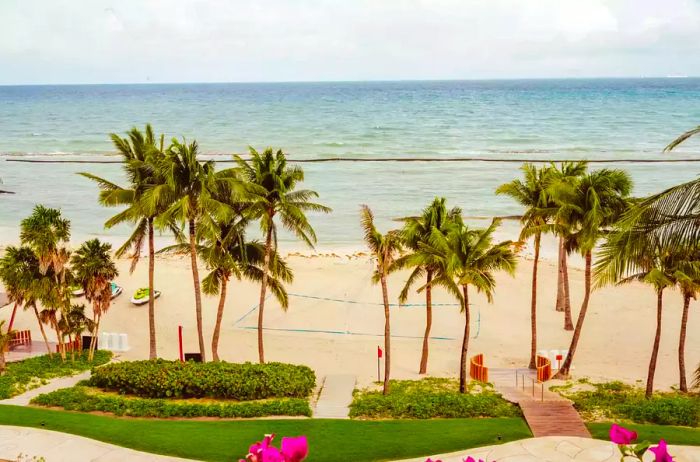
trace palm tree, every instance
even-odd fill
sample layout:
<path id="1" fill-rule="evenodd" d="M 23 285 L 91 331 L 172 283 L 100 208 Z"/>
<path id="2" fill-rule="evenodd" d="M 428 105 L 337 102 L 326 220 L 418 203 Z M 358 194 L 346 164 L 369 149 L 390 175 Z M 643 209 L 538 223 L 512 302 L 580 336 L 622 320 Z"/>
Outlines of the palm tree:
<path id="1" fill-rule="evenodd" d="M 655 290 L 657 301 L 656 331 L 647 376 L 646 397 L 650 398 L 653 392 L 653 384 L 661 336 L 661 329 L 663 306 L 663 293 L 665 289 L 677 284 L 674 276 L 676 263 L 674 259 L 675 255 L 659 246 L 653 235 L 635 235 L 636 239 L 644 241 L 642 245 L 647 249 L 645 254 L 637 254 L 633 260 L 629 261 L 620 260 L 625 258 L 624 246 L 628 244 L 631 235 L 623 231 L 610 234 L 601 249 L 595 271 L 597 286 L 607 283 L 615 282 L 621 284 L 638 281 L 651 285 Z"/>
<path id="2" fill-rule="evenodd" d="M 70 222 L 62 217 L 60 210 L 48 208 L 41 205 L 37 205 L 30 216 L 22 220 L 20 227 L 20 238 L 22 245 L 30 248 L 38 259 L 40 273 L 50 278 L 43 278 L 44 283 L 40 291 L 42 304 L 48 312 L 54 313 L 47 318 L 51 320 L 58 335 L 59 349 L 63 360 L 65 360 L 65 349 L 62 335 L 60 335 L 56 319 L 58 313 L 62 313 L 70 307 L 70 301 L 71 293 L 70 289 L 71 275 L 67 265 L 70 258 L 70 253 L 65 246 L 69 243 L 70 235 Z"/>
<path id="3" fill-rule="evenodd" d="M 554 198 L 560 208 L 566 209 L 573 229 L 568 240 L 569 249 L 578 251 L 585 258 L 584 295 L 567 356 L 554 378 L 568 378 L 586 315 L 591 293 L 592 253 L 599 239 L 607 233 L 629 206 L 629 196 L 632 185 L 631 179 L 626 172 L 616 169 L 603 169 L 583 175 L 573 186 L 561 188 Z"/>
<path id="4" fill-rule="evenodd" d="M 493 234 L 501 222 L 495 218 L 487 229 L 471 229 L 459 220 L 451 226 L 447 234 L 434 230 L 425 251 L 431 252 L 439 263 L 439 275 L 433 280 L 433 284 L 442 286 L 462 304 L 462 311 L 465 315 L 465 323 L 460 362 L 460 393 L 466 393 L 468 348 L 470 332 L 470 315 L 469 286 L 474 287 L 478 293 L 484 293 L 488 302 L 492 302 L 496 284 L 494 273 L 502 270 L 513 276 L 517 261 L 511 240 L 493 244 Z"/>
<path id="5" fill-rule="evenodd" d="M 92 303 L 93 310 L 94 334 L 91 341 L 88 360 L 92 361 L 94 354 L 102 314 L 109 309 L 112 297 L 111 282 L 119 275 L 118 270 L 111 256 L 111 244 L 100 242 L 98 238 L 84 242 L 71 258 L 71 263 L 76 281 L 80 283 L 84 290 L 86 299 Z"/>
<path id="6" fill-rule="evenodd" d="M 9 330 L 4 331 L 5 327 L 6 320 L 1 320 L 0 323 L 0 376 L 5 374 L 6 364 L 5 352 L 7 347 L 8 347 L 13 336 L 13 331 Z"/>
<path id="7" fill-rule="evenodd" d="M 312 248 L 316 240 L 316 235 L 306 216 L 306 211 L 330 213 L 331 209 L 310 200 L 319 196 L 313 190 L 296 190 L 297 185 L 304 181 L 304 172 L 299 166 L 289 166 L 282 150 L 275 152 L 269 147 L 261 154 L 250 147 L 251 160 L 247 161 L 238 155 L 234 156 L 240 177 L 246 182 L 247 193 L 250 197 L 247 213 L 251 219 L 259 219 L 262 232 L 265 236 L 265 252 L 263 260 L 261 285 L 258 316 L 258 350 L 260 363 L 265 363 L 263 337 L 264 307 L 272 254 L 277 248 L 277 230 L 276 217 L 284 227 Z"/>
<path id="8" fill-rule="evenodd" d="M 674 277 L 680 289 L 683 299 L 683 304 L 679 340 L 678 354 L 679 374 L 679 387 L 682 392 L 688 392 L 685 361 L 685 346 L 690 303 L 691 299 L 696 299 L 700 289 L 700 262 L 697 251 L 691 254 L 683 252 L 683 255 L 676 255 Z"/>
<path id="9" fill-rule="evenodd" d="M 373 275 L 372 282 L 381 284 L 385 317 L 384 340 L 385 359 L 384 366 L 384 373 L 383 394 L 387 395 L 389 391 L 389 385 L 391 366 L 391 344 L 389 300 L 387 282 L 387 277 L 392 268 L 395 261 L 402 249 L 402 239 L 399 231 L 393 230 L 383 234 L 377 230 L 372 212 L 367 205 L 361 205 L 361 225 L 364 235 L 364 240 L 377 263 Z"/>
<path id="10" fill-rule="evenodd" d="M 83 332 L 88 329 L 92 334 L 95 326 L 93 321 L 85 315 L 85 306 L 81 304 L 73 304 L 70 308 L 62 317 L 58 323 L 61 333 L 68 336 L 69 344 L 74 345 L 71 349 L 71 360 L 74 361 L 75 357 L 75 342 L 77 341 L 79 348 L 78 354 L 82 355 L 82 341 L 81 337 Z"/>
<path id="11" fill-rule="evenodd" d="M 522 166 L 524 177 L 522 181 L 517 179 L 502 185 L 496 190 L 496 194 L 505 194 L 517 201 L 525 210 L 521 218 L 522 228 L 519 239 L 523 241 L 534 236 L 534 252 L 531 293 L 531 343 L 529 368 L 536 369 L 537 341 L 537 286 L 538 268 L 542 233 L 544 232 L 552 214 L 548 190 L 552 178 L 551 167 L 538 168 L 531 164 L 527 163 Z"/>
<path id="12" fill-rule="evenodd" d="M 421 277 L 425 277 L 426 323 L 419 366 L 419 374 L 426 374 L 429 354 L 429 340 L 432 324 L 432 280 L 438 268 L 431 254 L 424 251 L 423 246 L 427 244 L 434 228 L 446 232 L 449 223 L 461 216 L 462 211 L 457 207 L 447 210 L 445 198 L 436 198 L 425 208 L 420 216 L 403 218 L 404 225 L 401 231 L 401 237 L 406 248 L 410 250 L 407 254 L 403 255 L 397 259 L 394 265 L 396 269 L 413 268 L 399 296 L 399 303 L 405 303 L 408 297 L 408 293 Z"/>
<path id="13" fill-rule="evenodd" d="M 130 252 L 131 264 L 129 272 L 133 273 L 140 259 L 144 241 L 148 241 L 148 285 L 150 294 L 148 305 L 149 333 L 149 359 L 155 359 L 157 355 L 157 345 L 155 315 L 154 281 L 155 267 L 155 251 L 154 236 L 155 220 L 164 210 L 163 204 L 144 201 L 145 192 L 157 185 L 163 185 L 165 180 L 157 166 L 163 162 L 164 150 L 164 134 L 156 139 L 152 126 L 147 124 L 143 133 L 135 127 L 127 133 L 127 137 L 123 138 L 114 133 L 110 135 L 113 144 L 122 157 L 122 167 L 128 179 L 128 187 L 122 187 L 107 180 L 89 173 L 79 173 L 96 182 L 100 188 L 99 201 L 102 205 L 110 207 L 118 206 L 126 208 L 109 219 L 105 224 L 106 229 L 122 223 L 131 223 L 135 225 L 132 233 L 124 244 L 116 250 L 115 257 L 120 258 Z"/>
<path id="14" fill-rule="evenodd" d="M 571 232 L 571 225 L 566 208 L 560 208 L 556 206 L 556 201 L 552 200 L 555 212 L 552 221 L 553 233 L 559 237 L 558 254 L 558 269 L 557 284 L 556 311 L 564 312 L 564 330 L 574 330 L 571 313 L 570 292 L 568 270 L 568 252 L 567 240 Z M 587 161 L 563 162 L 558 165 L 552 164 L 551 168 L 552 180 L 549 190 L 550 197 L 555 195 L 562 185 L 573 185 L 587 171 Z"/>
<path id="15" fill-rule="evenodd" d="M 39 269 L 39 262 L 34 253 L 29 247 L 24 246 L 20 247 L 8 246 L 3 256 L 0 260 L 0 278 L 5 288 L 10 302 L 15 303 L 15 309 L 19 306 L 33 309 L 50 358 L 53 354 L 37 308 L 37 302 L 40 297 L 41 282 L 46 276 L 42 275 Z"/>

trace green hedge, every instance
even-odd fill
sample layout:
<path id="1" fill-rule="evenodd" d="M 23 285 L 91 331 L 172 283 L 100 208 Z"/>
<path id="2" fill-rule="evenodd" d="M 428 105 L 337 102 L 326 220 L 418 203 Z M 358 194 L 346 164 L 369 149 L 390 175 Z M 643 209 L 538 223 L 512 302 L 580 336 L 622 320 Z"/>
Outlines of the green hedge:
<path id="1" fill-rule="evenodd" d="M 111 352 L 97 350 L 92 362 L 87 362 L 87 354 L 83 354 L 71 360 L 69 353 L 66 361 L 62 361 L 59 354 L 55 354 L 51 357 L 44 355 L 30 358 L 20 361 L 8 363 L 5 374 L 0 377 L 0 399 L 7 399 L 40 385 L 53 378 L 68 376 L 90 369 L 95 366 L 108 363 L 112 356 Z"/>
<path id="2" fill-rule="evenodd" d="M 69 411 L 91 412 L 96 411 L 111 413 L 120 416 L 163 418 L 174 417 L 208 417 L 231 418 L 248 418 L 268 416 L 311 416 L 311 411 L 307 399 L 295 398 L 287 398 L 252 402 L 214 403 L 209 402 L 199 403 L 178 402 L 170 399 L 159 399 L 127 398 L 122 396 L 92 393 L 86 387 L 76 386 L 40 395 L 30 402 L 35 405 L 51 407 L 60 407 Z"/>
<path id="3" fill-rule="evenodd" d="M 589 421 L 604 419 L 628 419 L 638 423 L 651 423 L 663 425 L 674 425 L 695 427 L 700 426 L 700 397 L 696 394 L 685 394 L 673 392 L 665 393 L 655 393 L 650 399 L 646 399 L 642 389 L 618 382 L 600 383 L 589 383 L 584 380 L 584 384 L 593 389 L 582 391 L 572 391 L 573 385 L 558 387 L 554 389 L 573 401 L 574 405 L 584 418 Z"/>
<path id="4" fill-rule="evenodd" d="M 350 417 L 373 418 L 391 418 L 395 419 L 412 418 L 416 419 L 439 418 L 500 417 L 513 417 L 521 415 L 518 407 L 506 401 L 489 387 L 476 384 L 470 385 L 469 393 L 463 394 L 459 393 L 458 382 L 450 379 L 427 378 L 419 381 L 395 380 L 390 381 L 390 393 L 386 396 L 380 391 L 361 390 L 355 392 L 350 413 Z"/>
<path id="5" fill-rule="evenodd" d="M 307 398 L 315 388 L 315 375 L 312 369 L 306 366 L 277 363 L 256 364 L 248 363 L 238 364 L 222 362 L 201 363 L 158 360 L 149 360 L 107 364 L 93 370 L 90 385 L 112 391 L 149 398 L 202 398 L 206 397 L 220 399 L 251 400 L 288 397 L 293 398 Z"/>

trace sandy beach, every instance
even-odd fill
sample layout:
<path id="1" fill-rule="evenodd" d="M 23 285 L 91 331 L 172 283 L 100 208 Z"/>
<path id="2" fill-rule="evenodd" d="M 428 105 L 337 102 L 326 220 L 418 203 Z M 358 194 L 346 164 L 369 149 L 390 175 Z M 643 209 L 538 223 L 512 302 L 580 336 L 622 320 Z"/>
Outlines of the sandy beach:
<path id="1" fill-rule="evenodd" d="M 287 258 L 295 274 L 295 282 L 288 287 L 290 306 L 286 313 L 272 297 L 268 299 L 265 309 L 266 360 L 308 364 L 320 375 L 339 372 L 357 374 L 360 385 L 376 380 L 376 347 L 382 343 L 383 313 L 380 288 L 371 284 L 372 267 L 368 257 L 332 256 L 309 256 L 294 252 Z M 650 288 L 638 283 L 624 286 L 605 288 L 594 292 L 575 361 L 574 378 L 588 377 L 594 380 L 619 380 L 634 384 L 645 379 L 655 325 L 655 296 Z M 485 353 L 487 365 L 494 367 L 525 367 L 529 358 L 530 322 L 529 318 L 531 262 L 522 258 L 514 278 L 499 273 L 494 301 L 491 305 L 479 293 L 473 296 L 470 354 Z M 186 353 L 197 351 L 192 281 L 188 257 L 158 257 L 155 277 L 157 289 L 163 292 L 156 305 L 159 356 L 175 360 L 178 355 L 178 325 L 182 325 Z M 234 281 L 229 287 L 219 353 L 225 361 L 257 361 L 256 335 L 258 284 Z M 120 260 L 118 283 L 125 289 L 102 320 L 102 331 L 127 333 L 131 350 L 118 354 L 125 359 L 146 359 L 148 353 L 147 306 L 136 307 L 129 302 L 130 295 L 147 281 L 147 262 L 143 261 L 133 274 L 129 276 L 127 260 Z M 435 376 L 454 376 L 458 374 L 459 352 L 464 319 L 453 299 L 438 287 L 433 296 L 435 306 L 428 374 Z M 394 378 L 416 378 L 425 319 L 424 300 L 420 294 L 412 294 L 406 306 L 392 308 L 392 373 Z M 550 261 L 543 261 L 540 268 L 538 327 L 540 349 L 567 349 L 571 333 L 563 330 L 563 314 L 555 311 L 556 266 Z M 661 390 L 678 383 L 677 344 L 682 300 L 676 291 L 668 291 L 665 300 L 662 340 L 655 384 Z M 692 333 L 700 331 L 700 316 L 696 306 L 691 306 L 686 355 L 689 374 L 700 361 L 700 340 Z M 204 296 L 204 323 L 207 349 L 210 345 L 218 298 Z M 572 306 L 576 317 L 583 290 L 583 271 L 571 268 Z M 15 322 L 16 329 L 31 329 L 35 339 L 41 339 L 33 314 L 20 311 Z M 389 289 L 394 303 L 407 274 L 398 272 L 390 277 Z M 2 317 L 8 317 L 11 309 L 2 309 Z"/>

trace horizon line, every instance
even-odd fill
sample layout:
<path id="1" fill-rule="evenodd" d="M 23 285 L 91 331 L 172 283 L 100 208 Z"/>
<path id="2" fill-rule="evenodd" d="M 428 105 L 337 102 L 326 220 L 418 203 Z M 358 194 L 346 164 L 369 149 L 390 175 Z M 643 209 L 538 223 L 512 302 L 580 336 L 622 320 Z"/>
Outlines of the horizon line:
<path id="1" fill-rule="evenodd" d="M 271 80 L 249 81 L 245 80 L 237 81 L 170 81 L 112 82 L 88 83 L 84 82 L 66 83 L 0 83 L 0 87 L 30 87 L 53 86 L 102 86 L 135 85 L 201 85 L 206 84 L 217 85 L 233 84 L 237 85 L 254 84 L 308 84 L 331 83 L 380 83 L 443 82 L 467 82 L 532 81 L 577 80 L 674 80 L 699 79 L 700 75 L 666 75 L 662 76 L 599 76 L 577 77 L 509 77 L 479 78 L 456 78 L 434 79 L 371 79 L 363 80 L 359 79 L 343 80 Z"/>

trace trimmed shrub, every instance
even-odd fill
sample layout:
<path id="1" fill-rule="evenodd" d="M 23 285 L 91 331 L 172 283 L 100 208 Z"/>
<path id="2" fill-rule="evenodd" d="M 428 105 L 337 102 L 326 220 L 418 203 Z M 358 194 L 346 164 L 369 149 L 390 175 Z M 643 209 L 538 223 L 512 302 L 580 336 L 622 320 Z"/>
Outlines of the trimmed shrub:
<path id="1" fill-rule="evenodd" d="M 248 402 L 221 402 L 217 403 L 207 402 L 200 403 L 194 402 L 181 402 L 170 399 L 156 399 L 130 398 L 117 395 L 103 394 L 82 386 L 77 386 L 40 395 L 32 400 L 31 404 L 49 407 L 60 407 L 69 411 L 90 412 L 97 411 L 110 413 L 119 416 L 162 418 L 175 417 L 207 417 L 230 418 L 248 418 L 268 416 L 311 416 L 311 411 L 307 399 L 295 398 L 288 398 Z"/>
<path id="2" fill-rule="evenodd" d="M 350 413 L 351 417 L 373 418 L 416 419 L 439 418 L 502 417 L 513 417 L 521 415 L 518 407 L 506 401 L 489 387 L 475 384 L 470 385 L 469 393 L 463 394 L 459 393 L 458 382 L 451 379 L 426 378 L 418 381 L 404 380 L 390 380 L 390 393 L 385 397 L 380 390 L 375 391 L 363 390 L 355 392 Z"/>
<path id="3" fill-rule="evenodd" d="M 159 360 L 151 360 L 114 363 L 93 369 L 90 385 L 120 393 L 149 398 L 202 398 L 206 397 L 220 399 L 253 400 L 277 397 L 304 398 L 309 397 L 315 386 L 315 372 L 307 366 L 278 363 L 257 364 L 249 363 L 238 364 L 222 362 L 203 363 Z"/>
<path id="4" fill-rule="evenodd" d="M 69 376 L 90 369 L 95 366 L 108 363 L 112 356 L 111 352 L 97 350 L 92 362 L 88 362 L 86 353 L 71 360 L 69 355 L 66 361 L 62 361 L 59 355 L 55 354 L 51 357 L 44 355 L 30 358 L 20 361 L 8 363 L 5 374 L 0 377 L 0 399 L 7 399 L 43 384 L 48 380 L 59 377 Z"/>

